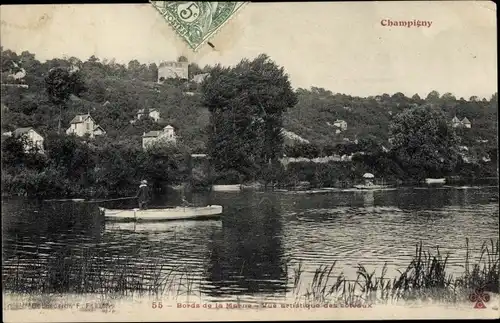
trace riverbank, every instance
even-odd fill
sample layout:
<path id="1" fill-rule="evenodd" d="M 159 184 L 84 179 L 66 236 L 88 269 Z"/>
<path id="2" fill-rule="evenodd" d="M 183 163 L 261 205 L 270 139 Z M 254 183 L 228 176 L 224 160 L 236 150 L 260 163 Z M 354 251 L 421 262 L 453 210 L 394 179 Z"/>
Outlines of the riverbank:
<path id="1" fill-rule="evenodd" d="M 244 191 L 267 192 L 278 192 L 303 194 L 307 194 L 350 191 L 383 190 L 388 189 L 392 190 L 400 188 L 431 189 L 435 188 L 444 189 L 470 189 L 479 188 L 498 187 L 498 177 L 474 178 L 476 177 L 446 177 L 444 183 L 432 184 L 428 184 L 423 181 L 394 181 L 376 180 L 375 184 L 372 188 L 368 187 L 364 189 L 358 185 L 354 185 L 352 181 L 336 181 L 330 186 L 325 184 L 313 183 L 306 181 L 284 183 L 275 183 L 267 184 L 261 181 L 251 182 L 246 182 L 241 184 L 205 185 L 194 185 L 190 182 L 186 182 L 175 185 L 166 185 L 162 187 L 154 189 L 154 193 L 163 194 L 169 190 L 183 193 L 190 192 L 204 192 L 208 191 L 221 192 L 239 192 Z M 29 197 L 33 197 L 43 199 L 82 199 L 87 200 L 103 198 L 123 198 L 131 196 L 136 193 L 135 188 L 131 186 L 118 193 L 113 193 L 96 190 L 90 187 L 63 195 L 46 194 L 42 191 L 35 194 L 30 194 L 25 190 L 17 192 L 2 191 L 2 198 Z"/>
<path id="2" fill-rule="evenodd" d="M 385 153 L 374 155 L 358 155 L 347 161 L 330 161 L 322 163 L 303 161 L 290 163 L 285 166 L 280 163 L 266 164 L 258 169 L 243 174 L 233 169 L 215 171 L 216 166 L 209 158 L 203 163 L 191 157 L 190 149 L 180 144 L 173 147 L 169 146 L 146 150 L 130 144 L 110 141 L 102 141 L 88 142 L 81 138 L 61 135 L 52 135 L 47 138 L 45 153 L 23 152 L 22 143 L 10 137 L 4 141 L 2 147 L 2 195 L 40 197 L 45 199 L 62 198 L 113 198 L 134 195 L 141 180 L 147 179 L 154 191 L 162 192 L 169 186 L 177 186 L 186 183 L 194 190 L 209 190 L 214 186 L 240 185 L 246 189 L 267 189 L 272 187 L 280 189 L 299 189 L 330 187 L 347 188 L 364 183 L 363 175 L 368 172 L 374 175 L 374 185 L 416 185 L 427 177 L 438 178 L 446 178 L 447 182 L 464 180 L 468 181 L 488 177 L 498 177 L 497 166 L 495 162 L 460 163 L 452 170 L 435 171 L 431 174 L 422 173 L 414 174 L 411 170 L 403 169 L 395 159 Z"/>

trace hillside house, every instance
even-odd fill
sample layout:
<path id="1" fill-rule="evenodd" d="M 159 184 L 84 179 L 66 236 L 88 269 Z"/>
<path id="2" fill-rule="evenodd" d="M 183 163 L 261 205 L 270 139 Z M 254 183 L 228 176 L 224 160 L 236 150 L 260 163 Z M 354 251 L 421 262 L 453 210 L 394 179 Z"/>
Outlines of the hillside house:
<path id="1" fill-rule="evenodd" d="M 148 115 L 149 113 L 149 117 L 151 118 L 156 122 L 158 122 L 160 118 L 160 112 L 156 109 L 150 109 Z M 139 119 L 145 114 L 145 109 L 140 109 L 137 113 L 136 117 Z"/>
<path id="2" fill-rule="evenodd" d="M 2 133 L 5 136 L 12 136 L 17 138 L 24 137 L 26 140 L 24 144 L 25 146 L 25 152 L 29 152 L 30 150 L 35 149 L 39 152 L 43 153 L 44 149 L 43 146 L 44 140 L 43 136 L 42 136 L 31 127 L 21 127 L 23 128 L 18 128 L 11 132 Z"/>
<path id="3" fill-rule="evenodd" d="M 70 123 L 70 127 L 65 131 L 68 135 L 72 134 L 82 137 L 80 136 L 88 135 L 92 138 L 98 135 L 103 135 L 107 132 L 100 126 L 96 124 L 95 120 L 88 114 L 83 115 L 78 115 L 73 118 Z"/>
<path id="4" fill-rule="evenodd" d="M 183 79 L 188 80 L 188 62 L 181 62 L 169 61 L 160 63 L 158 70 L 158 83 L 163 83 L 167 79 Z"/>
<path id="5" fill-rule="evenodd" d="M 150 131 L 146 133 L 143 134 L 142 139 L 142 145 L 143 149 L 145 149 L 152 144 L 160 141 L 164 142 L 168 144 L 175 144 L 177 140 L 177 136 L 176 136 L 174 128 L 170 125 L 167 125 L 163 130 L 155 131 Z"/>
<path id="6" fill-rule="evenodd" d="M 203 82 L 209 75 L 209 73 L 201 73 L 203 74 L 198 74 L 193 76 L 192 80 L 194 83 L 198 83 L 199 84 Z"/>
<path id="7" fill-rule="evenodd" d="M 462 121 L 462 125 L 466 128 L 471 128 L 471 123 L 465 116 L 464 119 Z"/>
<path id="8" fill-rule="evenodd" d="M 347 128 L 347 123 L 346 121 L 337 119 L 333 124 L 333 126 L 339 128 L 340 131 L 345 131 Z"/>
<path id="9" fill-rule="evenodd" d="M 451 122 L 453 127 L 456 128 L 471 128 L 471 122 L 469 121 L 467 117 L 465 117 L 461 120 L 459 120 L 455 115 Z"/>

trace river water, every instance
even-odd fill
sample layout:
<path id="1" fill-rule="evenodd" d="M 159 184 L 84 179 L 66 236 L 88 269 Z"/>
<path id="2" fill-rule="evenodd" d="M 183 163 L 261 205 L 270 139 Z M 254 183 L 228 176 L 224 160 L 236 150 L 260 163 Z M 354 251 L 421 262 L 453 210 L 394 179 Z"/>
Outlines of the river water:
<path id="1" fill-rule="evenodd" d="M 175 222 L 151 224 L 113 223 L 105 222 L 99 214 L 95 204 L 42 202 L 22 199 L 2 199 L 3 272 L 3 291 L 55 291 L 74 293 L 93 284 L 104 288 L 103 277 L 113 277 L 115 282 L 119 274 L 149 281 L 170 275 L 185 277 L 185 281 L 203 297 L 230 300 L 242 297 L 270 297 L 284 293 L 291 282 L 292 271 L 301 264 L 303 281 L 311 280 L 315 269 L 322 265 L 330 265 L 335 261 L 334 277 L 342 272 L 348 279 L 355 279 L 358 263 L 379 274 L 387 263 L 387 277 L 392 278 L 407 267 L 415 251 L 415 245 L 422 241 L 424 249 L 436 253 L 436 246 L 443 255 L 449 252 L 448 272 L 457 276 L 464 271 L 466 237 L 468 238 L 471 258 L 477 259 L 482 243 L 491 239 L 498 239 L 499 233 L 498 185 L 477 187 L 419 188 L 401 188 L 391 191 L 353 192 L 327 192 L 319 194 L 295 194 L 288 192 L 214 192 L 187 196 L 196 204 L 219 204 L 224 206 L 224 214 L 221 220 Z M 156 206 L 177 204 L 179 198 L 174 192 L 155 201 Z M 107 207 L 126 206 L 131 207 L 130 203 L 114 204 L 107 203 Z M 115 289 L 131 287 L 117 284 Z"/>

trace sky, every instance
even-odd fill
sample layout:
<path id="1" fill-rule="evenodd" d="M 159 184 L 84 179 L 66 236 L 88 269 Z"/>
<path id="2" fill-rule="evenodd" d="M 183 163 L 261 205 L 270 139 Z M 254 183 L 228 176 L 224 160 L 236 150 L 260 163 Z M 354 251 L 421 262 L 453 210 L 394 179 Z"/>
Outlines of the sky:
<path id="1" fill-rule="evenodd" d="M 417 93 L 424 98 L 432 89 L 442 93 L 450 92 L 458 98 L 474 96 L 490 98 L 497 90 L 496 27 L 496 5 L 488 1 L 416 2 L 345 2 L 248 3 L 210 39 L 216 49 L 206 45 L 194 53 L 150 4 L 10 5 L 1 7 L 1 43 L 4 48 L 19 52 L 26 50 L 33 52 L 40 61 L 57 57 L 72 56 L 85 60 L 94 55 L 102 59 L 113 59 L 124 64 L 134 59 L 146 63 L 174 60 L 181 55 L 202 66 L 209 64 L 235 65 L 243 58 L 253 58 L 265 52 L 278 64 L 284 66 L 294 88 L 322 87 L 335 93 L 365 96 L 401 92 L 409 96 Z M 395 21 L 417 20 L 431 22 L 430 27 L 390 27 L 381 25 L 383 19 Z"/>

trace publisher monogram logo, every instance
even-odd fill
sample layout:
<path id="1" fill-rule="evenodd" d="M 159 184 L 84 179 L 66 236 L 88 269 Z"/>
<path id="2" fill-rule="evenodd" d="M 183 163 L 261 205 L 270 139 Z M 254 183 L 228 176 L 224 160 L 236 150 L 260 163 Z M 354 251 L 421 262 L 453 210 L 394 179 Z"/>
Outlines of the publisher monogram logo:
<path id="1" fill-rule="evenodd" d="M 490 295 L 482 290 L 481 289 L 477 289 L 477 290 L 470 294 L 469 296 L 469 300 L 474 303 L 475 303 L 474 308 L 479 309 L 485 309 L 486 307 L 485 303 L 489 302 L 490 298 Z"/>

